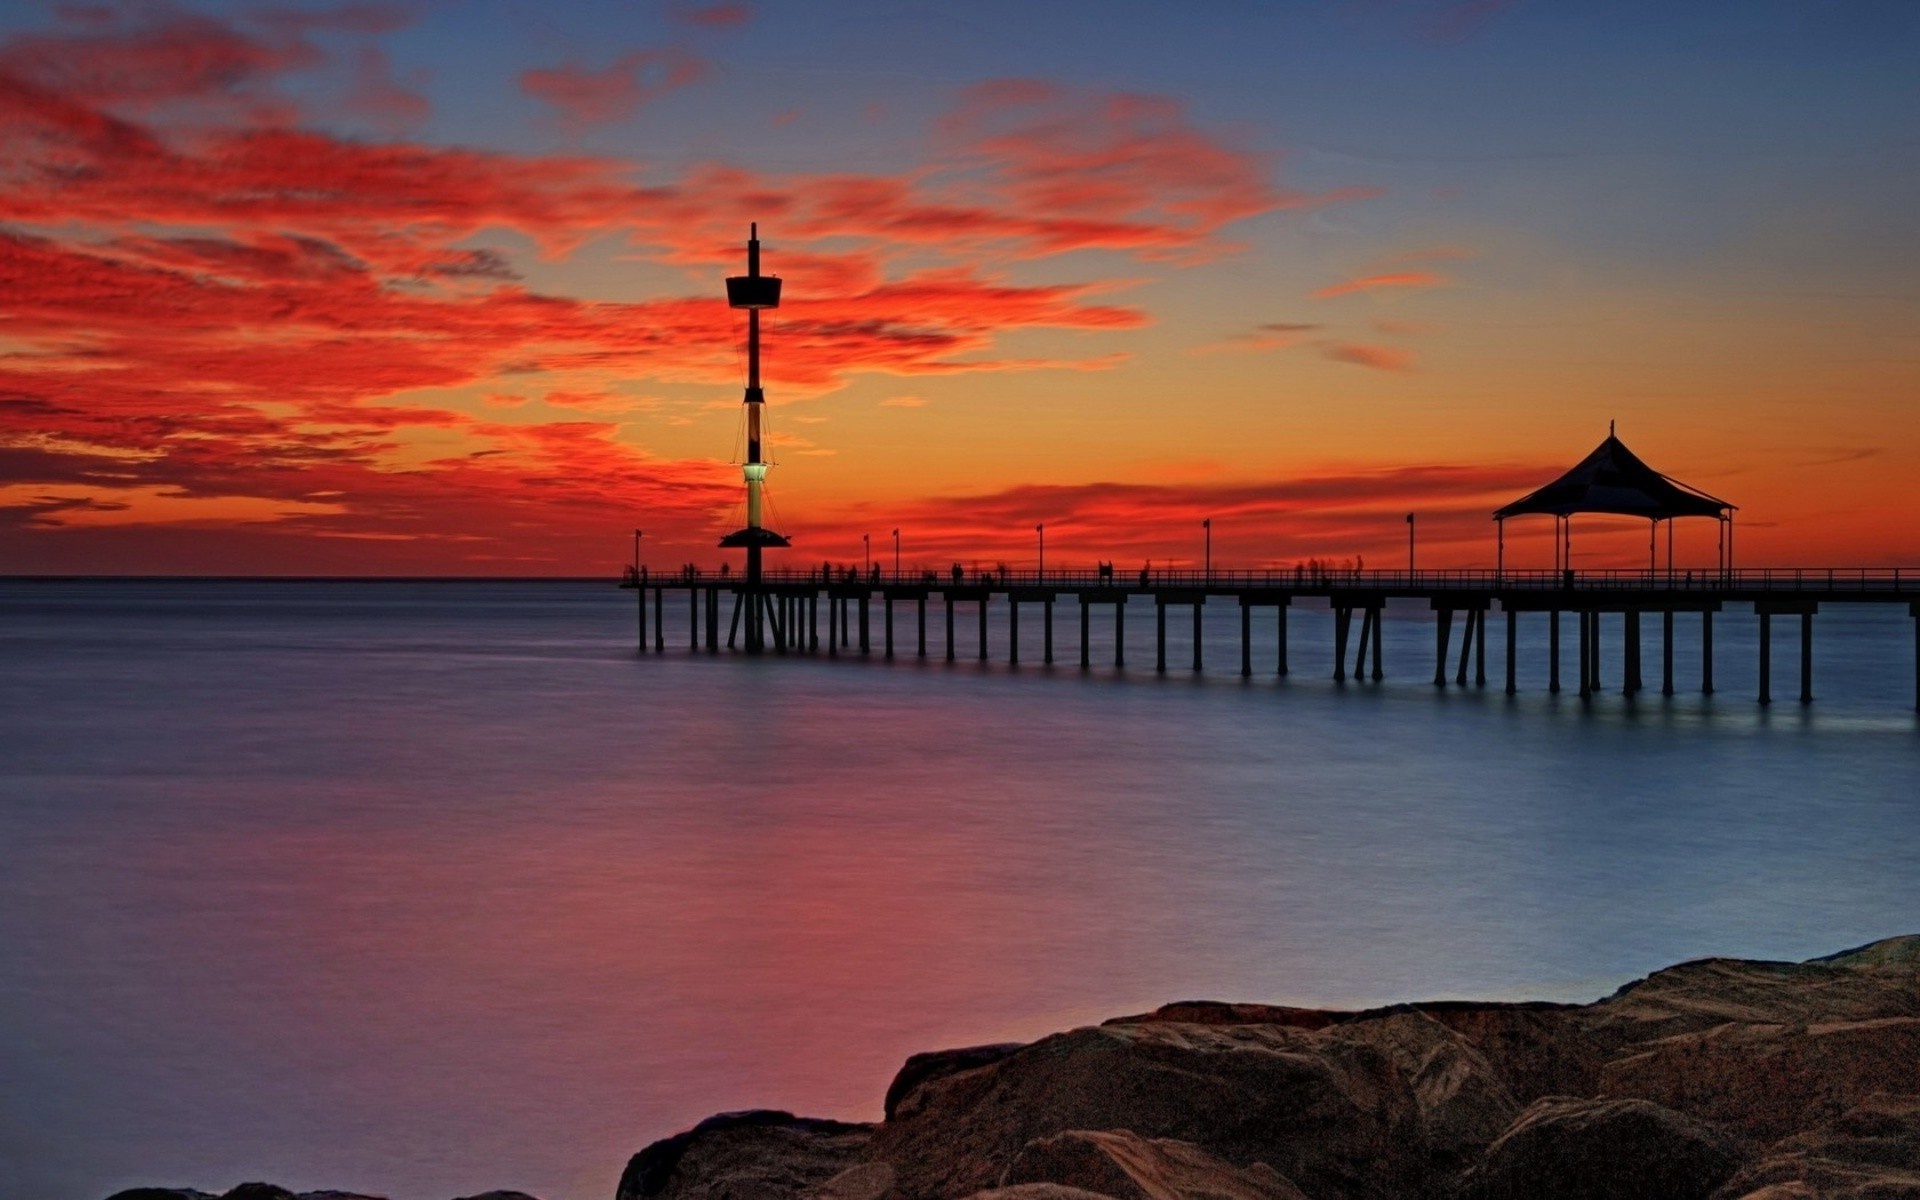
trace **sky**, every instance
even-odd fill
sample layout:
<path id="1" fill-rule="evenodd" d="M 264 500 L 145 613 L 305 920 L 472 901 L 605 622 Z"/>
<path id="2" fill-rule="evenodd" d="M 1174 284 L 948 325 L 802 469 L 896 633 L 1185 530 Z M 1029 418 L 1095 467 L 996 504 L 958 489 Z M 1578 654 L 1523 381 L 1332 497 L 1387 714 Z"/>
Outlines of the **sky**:
<path id="1" fill-rule="evenodd" d="M 910 569 L 960 561 L 1032 566 L 1044 524 L 1048 565 L 1197 563 L 1209 520 L 1215 566 L 1402 565 L 1413 512 L 1421 567 L 1492 565 L 1495 507 L 1553 479 L 1616 429 L 1655 468 L 1736 504 L 1741 565 L 1920 567 L 1920 6 L 1907 1 L 1229 0 L 929 4 L 852 0 L 207 4 L 6 2 L 0 9 L 0 573 L 611 575 L 639 549 L 652 568 L 720 564 L 719 536 L 743 524 L 744 320 L 723 299 L 754 221 L 786 300 L 765 322 L 770 525 L 794 540 L 773 566 L 891 559 Z M 1574 522 L 1574 566 L 1638 566 L 1647 560 L 1646 523 L 1594 516 Z M 1550 520 L 1509 523 L 1507 565 L 1550 566 Z M 1680 564 L 1714 561 L 1715 522 L 1676 525 Z"/>

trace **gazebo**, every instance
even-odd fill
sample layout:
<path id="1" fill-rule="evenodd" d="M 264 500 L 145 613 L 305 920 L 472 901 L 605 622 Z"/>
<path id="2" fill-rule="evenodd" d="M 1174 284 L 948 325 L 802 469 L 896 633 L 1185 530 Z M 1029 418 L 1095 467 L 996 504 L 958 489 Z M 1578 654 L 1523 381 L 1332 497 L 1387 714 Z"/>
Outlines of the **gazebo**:
<path id="1" fill-rule="evenodd" d="M 1607 438 L 1581 462 L 1554 481 L 1496 510 L 1491 516 L 1498 526 L 1498 570 L 1504 571 L 1504 522 L 1511 517 L 1546 514 L 1556 518 L 1555 571 L 1570 568 L 1570 518 L 1577 513 L 1617 514 L 1650 520 L 1649 571 L 1657 570 L 1657 535 L 1661 521 L 1668 522 L 1668 574 L 1673 570 L 1672 520 L 1679 517 L 1710 517 L 1719 522 L 1718 569 L 1724 572 L 1732 566 L 1734 505 L 1654 470 L 1617 439 L 1611 421 Z"/>

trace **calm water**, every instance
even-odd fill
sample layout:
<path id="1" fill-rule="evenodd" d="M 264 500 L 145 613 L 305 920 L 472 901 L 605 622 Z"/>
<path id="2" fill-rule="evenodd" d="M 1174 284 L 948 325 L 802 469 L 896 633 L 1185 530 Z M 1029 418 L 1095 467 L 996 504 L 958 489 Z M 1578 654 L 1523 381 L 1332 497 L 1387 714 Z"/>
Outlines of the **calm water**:
<path id="1" fill-rule="evenodd" d="M 1292 677 L 1237 677 L 1237 609 L 1209 611 L 1210 674 L 1153 675 L 1151 608 L 1134 607 L 1127 672 L 977 664 L 970 611 L 962 611 L 960 663 L 746 659 L 632 655 L 632 594 L 577 584 L 0 584 L 0 1198 L 94 1200 L 135 1182 L 221 1189 L 252 1177 L 429 1200 L 512 1186 L 552 1200 L 608 1200 L 627 1154 L 716 1110 L 760 1105 L 870 1119 L 898 1061 L 921 1048 L 1016 1038 L 1191 996 L 1350 1006 L 1440 995 L 1590 999 L 1652 968 L 1702 953 L 1798 958 L 1920 928 L 1920 741 L 1912 706 L 1912 627 L 1903 607 L 1821 615 L 1817 705 L 1753 705 L 1752 618 L 1722 614 L 1716 698 L 1696 694 L 1695 618 L 1683 618 L 1679 697 L 1547 697 L 1540 617 L 1522 624 L 1522 695 L 1433 689 L 1431 618 L 1388 613 L 1385 685 L 1332 684 L 1327 614 L 1296 609 Z M 1795 696 L 1797 656 L 1781 631 L 1775 695 Z M 1059 647 L 1070 657 L 1078 615 L 1062 606 Z M 1648 622 L 1647 677 L 1658 687 L 1657 623 Z M 1618 686 L 1618 636 L 1610 626 L 1606 684 Z M 1025 658 L 1039 660 L 1039 622 L 1027 614 Z M 1273 661 L 1269 613 L 1255 661 Z M 1498 617 L 1489 674 L 1501 678 Z"/>

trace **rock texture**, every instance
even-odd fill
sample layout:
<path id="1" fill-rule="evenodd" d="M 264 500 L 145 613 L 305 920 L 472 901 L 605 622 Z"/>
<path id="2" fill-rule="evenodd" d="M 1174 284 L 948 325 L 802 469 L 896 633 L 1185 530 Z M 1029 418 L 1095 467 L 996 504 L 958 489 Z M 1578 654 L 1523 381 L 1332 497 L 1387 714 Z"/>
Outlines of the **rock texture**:
<path id="1" fill-rule="evenodd" d="M 1592 1005 L 1431 1003 L 1353 1013 L 1193 1000 L 1020 1044 L 916 1054 L 887 1091 L 884 1121 L 861 1126 L 768 1113 L 726 1114 L 644 1149 L 630 1161 L 616 1200 L 1499 1200 L 1510 1197 L 1790 1200 L 1823 1197 L 1920 1198 L 1920 934 L 1802 963 L 1704 959 L 1657 972 Z"/>

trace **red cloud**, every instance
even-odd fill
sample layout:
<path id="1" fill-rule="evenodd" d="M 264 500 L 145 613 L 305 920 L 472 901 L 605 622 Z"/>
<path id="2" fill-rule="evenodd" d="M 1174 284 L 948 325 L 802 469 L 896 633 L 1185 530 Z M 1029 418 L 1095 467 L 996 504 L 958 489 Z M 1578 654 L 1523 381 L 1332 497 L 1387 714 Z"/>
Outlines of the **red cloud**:
<path id="1" fill-rule="evenodd" d="M 746 24 L 750 20 L 751 11 L 747 5 L 740 3 L 721 3 L 703 7 L 677 8 L 671 11 L 673 18 L 682 23 L 698 27 L 717 28 L 734 27 Z"/>
<path id="2" fill-rule="evenodd" d="M 738 479 L 719 462 L 658 460 L 628 443 L 635 431 L 607 421 L 495 421 L 524 395 L 618 416 L 620 387 L 642 379 L 738 385 L 739 323 L 704 278 L 695 295 L 600 303 L 529 291 L 487 237 L 518 230 L 555 255 L 603 233 L 624 233 L 641 252 L 709 276 L 734 265 L 747 220 L 778 221 L 774 260 L 788 279 L 789 303 L 770 319 L 769 381 L 779 388 L 825 390 L 862 371 L 901 375 L 1113 366 L 1125 357 L 1105 341 L 1078 355 L 1009 357 L 998 349 L 1006 332 L 1044 327 L 1104 335 L 1142 327 L 1144 312 L 1102 301 L 1102 282 L 1014 282 L 987 264 L 1095 247 L 1147 258 L 1217 254 L 1231 222 L 1276 207 L 1333 201 L 1272 186 L 1265 158 L 1209 138 L 1164 100 L 1079 95 L 1028 83 L 978 90 L 944 127 L 941 157 L 906 176 L 761 176 L 717 163 L 644 184 L 624 161 L 351 141 L 298 125 L 276 82 L 324 58 L 306 36 L 320 26 L 374 30 L 392 23 L 379 9 L 317 17 L 257 14 L 244 25 L 151 12 L 147 23 L 118 19 L 0 44 L 0 261 L 0 312 L 10 339 L 0 373 L 0 539 L 20 569 L 209 570 L 591 570 L 641 507 L 665 536 L 699 548 L 730 520 Z M 584 121 L 619 115 L 654 64 L 675 80 L 674 61 L 630 58 L 606 72 L 549 73 L 550 92 Z M 406 397 L 448 387 L 496 397 L 488 419 Z M 189 528 L 139 525 L 157 496 L 196 513 Z M 377 99 L 389 77 L 383 59 L 362 56 L 364 92 Z M 389 91 L 390 116 L 409 116 L 408 102 Z"/>
<path id="3" fill-rule="evenodd" d="M 595 72 L 573 64 L 525 71 L 520 77 L 520 88 L 527 94 L 555 106 L 575 128 L 620 121 L 633 117 L 644 104 L 703 77 L 707 69 L 704 61 L 680 48 L 667 49 L 630 52 L 602 71 Z"/>
<path id="4" fill-rule="evenodd" d="M 1398 271 L 1367 276 L 1322 288 L 1312 294 L 1316 298 L 1329 298 L 1367 291 L 1398 288 L 1420 289 L 1443 286 L 1449 282 L 1444 276 L 1429 271 Z"/>

